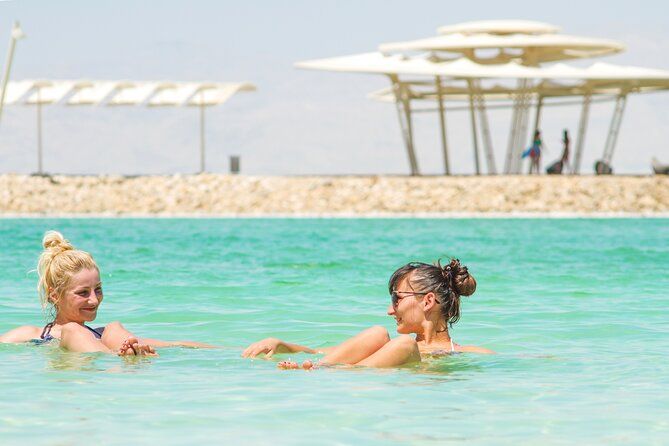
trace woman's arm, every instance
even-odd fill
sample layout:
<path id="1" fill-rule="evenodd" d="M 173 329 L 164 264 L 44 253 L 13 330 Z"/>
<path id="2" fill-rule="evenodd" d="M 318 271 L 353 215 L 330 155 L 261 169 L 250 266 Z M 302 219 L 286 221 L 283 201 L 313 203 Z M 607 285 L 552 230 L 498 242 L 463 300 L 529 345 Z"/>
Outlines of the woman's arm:
<path id="1" fill-rule="evenodd" d="M 326 353 L 332 349 L 330 348 L 325 348 L 316 350 L 302 345 L 288 343 L 276 338 L 267 338 L 252 344 L 243 351 L 242 356 L 246 358 L 251 357 L 255 357 L 263 353 L 269 358 L 276 353 L 293 353 L 304 352 L 312 354 L 321 353 Z"/>
<path id="2" fill-rule="evenodd" d="M 144 344 L 153 347 L 175 347 L 206 348 L 215 348 L 215 346 L 197 342 L 183 341 L 165 341 L 147 338 L 140 338 L 127 330 L 120 322 L 116 321 L 111 323 L 106 326 L 102 336 L 102 340 L 105 345 L 112 350 L 117 351 L 127 339 L 133 338 L 137 338 L 140 344 Z"/>
<path id="3" fill-rule="evenodd" d="M 34 326 L 21 326 L 1 335 L 0 336 L 0 343 L 20 343 L 29 341 L 33 339 L 39 338 L 41 332 L 41 328 Z"/>
<path id="4" fill-rule="evenodd" d="M 471 346 L 458 346 L 458 351 L 461 352 L 473 353 L 484 354 L 496 354 L 496 352 L 492 350 L 485 348 L 486 347 L 473 346 L 469 345 Z"/>
<path id="5" fill-rule="evenodd" d="M 145 344 L 149 345 L 153 347 L 177 347 L 200 348 L 217 348 L 217 346 L 209 344 L 191 341 L 166 341 L 148 338 L 141 338 L 140 341 Z"/>

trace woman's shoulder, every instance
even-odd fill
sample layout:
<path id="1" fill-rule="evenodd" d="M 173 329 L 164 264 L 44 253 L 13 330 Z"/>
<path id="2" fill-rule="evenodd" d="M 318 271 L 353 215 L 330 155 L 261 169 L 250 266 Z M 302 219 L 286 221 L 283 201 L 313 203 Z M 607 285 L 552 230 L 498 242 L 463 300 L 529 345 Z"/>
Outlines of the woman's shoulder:
<path id="1" fill-rule="evenodd" d="M 492 350 L 482 347 L 470 345 L 457 345 L 456 351 L 459 352 L 471 353 L 486 354 L 496 354 L 496 352 Z"/>
<path id="2" fill-rule="evenodd" d="M 0 336 L 0 342 L 5 343 L 17 343 L 26 342 L 32 339 L 39 338 L 42 332 L 43 327 L 34 326 L 26 325 L 11 330 L 1 335 Z"/>

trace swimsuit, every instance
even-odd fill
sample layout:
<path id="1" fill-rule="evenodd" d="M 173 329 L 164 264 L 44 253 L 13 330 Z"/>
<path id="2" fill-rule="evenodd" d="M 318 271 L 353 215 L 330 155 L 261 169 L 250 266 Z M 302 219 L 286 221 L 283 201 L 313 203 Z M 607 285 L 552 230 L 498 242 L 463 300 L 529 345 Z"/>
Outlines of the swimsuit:
<path id="1" fill-rule="evenodd" d="M 453 340 L 451 338 L 450 343 L 450 351 L 445 349 L 436 350 L 429 353 L 431 355 L 449 355 L 457 353 L 459 353 L 455 351 L 454 344 Z"/>
<path id="2" fill-rule="evenodd" d="M 33 339 L 32 342 L 36 344 L 41 344 L 49 342 L 55 339 L 50 333 L 52 328 L 55 324 L 52 322 L 47 324 L 46 324 L 41 334 L 39 339 Z M 104 331 L 104 327 L 100 327 L 96 329 L 93 329 L 85 325 L 82 325 L 86 328 L 93 333 L 96 339 L 101 339 L 102 335 L 101 333 Z"/>

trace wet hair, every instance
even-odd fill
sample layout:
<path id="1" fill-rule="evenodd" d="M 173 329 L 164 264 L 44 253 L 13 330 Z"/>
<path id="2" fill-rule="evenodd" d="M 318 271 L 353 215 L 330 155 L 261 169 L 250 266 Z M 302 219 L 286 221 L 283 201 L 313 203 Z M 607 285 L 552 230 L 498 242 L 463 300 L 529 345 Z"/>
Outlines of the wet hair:
<path id="1" fill-rule="evenodd" d="M 44 236 L 42 243 L 44 249 L 39 258 L 37 269 L 39 279 L 37 288 L 42 308 L 46 309 L 55 304 L 52 295 L 56 294 L 56 301 L 63 296 L 73 276 L 84 269 L 94 269 L 100 271 L 92 256 L 87 252 L 78 250 L 57 231 L 47 231 Z"/>
<path id="2" fill-rule="evenodd" d="M 450 327 L 460 319 L 460 297 L 472 295 L 476 289 L 476 281 L 473 276 L 469 274 L 467 267 L 462 265 L 458 259 L 452 259 L 447 265 L 442 266 L 440 260 L 433 264 L 418 262 L 412 262 L 396 270 L 390 278 L 388 287 L 391 294 L 405 277 L 409 277 L 410 285 L 417 287 L 414 291 L 427 293 L 431 292 L 435 294 L 440 306 L 441 313 L 447 323 Z"/>

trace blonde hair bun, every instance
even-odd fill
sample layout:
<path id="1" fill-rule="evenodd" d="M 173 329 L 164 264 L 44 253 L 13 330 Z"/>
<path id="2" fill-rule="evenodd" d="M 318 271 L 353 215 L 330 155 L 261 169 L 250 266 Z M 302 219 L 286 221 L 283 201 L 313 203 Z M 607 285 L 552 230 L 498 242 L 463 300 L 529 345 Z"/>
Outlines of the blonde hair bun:
<path id="1" fill-rule="evenodd" d="M 63 236 L 60 232 L 51 230 L 45 233 L 42 243 L 44 249 L 50 251 L 56 251 L 52 253 L 54 254 L 65 251 L 74 249 L 73 245 L 67 240 Z"/>

